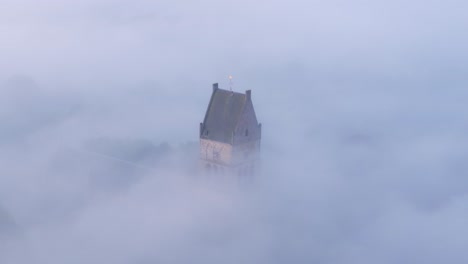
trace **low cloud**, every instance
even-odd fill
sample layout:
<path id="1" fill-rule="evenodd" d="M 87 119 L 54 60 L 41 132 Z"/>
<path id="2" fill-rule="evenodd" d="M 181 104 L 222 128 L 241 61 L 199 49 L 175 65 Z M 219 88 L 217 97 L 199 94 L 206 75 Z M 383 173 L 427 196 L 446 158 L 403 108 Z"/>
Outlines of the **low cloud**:
<path id="1" fill-rule="evenodd" d="M 467 263 L 464 221 L 467 215 L 466 164 L 468 139 L 466 121 L 466 48 L 464 4 L 459 1 L 393 3 L 356 1 L 261 3 L 204 1 L 200 2 L 86 1 L 64 4 L 60 1 L 46 1 L 40 7 L 28 0 L 6 2 L 0 12 L 0 28 L 5 36 L 0 53 L 0 144 L 0 263 L 322 263 Z M 228 75 L 234 75 L 233 89 L 237 91 L 252 89 L 253 102 L 262 127 L 262 170 L 252 185 L 240 185 L 233 179 L 217 180 L 198 173 L 198 124 L 203 118 L 211 91 L 211 83 L 219 81 L 221 89 L 228 87 Z"/>

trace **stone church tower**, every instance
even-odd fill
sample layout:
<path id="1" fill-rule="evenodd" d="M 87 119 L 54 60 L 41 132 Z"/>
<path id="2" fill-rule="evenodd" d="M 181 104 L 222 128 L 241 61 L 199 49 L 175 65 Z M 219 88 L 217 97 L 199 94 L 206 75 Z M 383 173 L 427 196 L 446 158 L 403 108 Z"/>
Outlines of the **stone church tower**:
<path id="1" fill-rule="evenodd" d="M 219 84 L 215 83 L 203 123 L 200 123 L 200 161 L 203 168 L 206 172 L 221 175 L 235 175 L 248 178 L 254 175 L 259 166 L 260 143 L 261 137 L 261 125 L 257 120 L 251 98 L 251 91 L 247 90 L 245 94 L 217 88 Z"/>

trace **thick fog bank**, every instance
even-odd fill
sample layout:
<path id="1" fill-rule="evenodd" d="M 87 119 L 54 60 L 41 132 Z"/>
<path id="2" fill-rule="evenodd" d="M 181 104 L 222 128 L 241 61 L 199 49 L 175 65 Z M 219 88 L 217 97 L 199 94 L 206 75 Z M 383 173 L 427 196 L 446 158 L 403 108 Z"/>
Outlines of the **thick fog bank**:
<path id="1" fill-rule="evenodd" d="M 109 1 L 105 0 L 59 1 L 3 0 L 0 9 L 0 263 L 391 263 L 466 263 L 466 229 L 468 129 L 466 99 L 468 45 L 465 1 L 271 1 L 267 2 L 235 1 Z M 236 180 L 210 178 L 198 172 L 198 133 L 215 81 L 223 88 L 242 92 L 251 89 L 253 103 L 262 128 L 262 170 L 250 186 L 240 186 Z"/>

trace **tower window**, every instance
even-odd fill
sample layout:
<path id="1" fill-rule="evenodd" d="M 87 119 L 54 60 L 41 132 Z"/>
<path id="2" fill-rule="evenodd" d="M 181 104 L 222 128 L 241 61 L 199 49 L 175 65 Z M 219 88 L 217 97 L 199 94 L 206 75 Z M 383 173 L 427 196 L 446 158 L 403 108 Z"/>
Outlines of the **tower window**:
<path id="1" fill-rule="evenodd" d="M 245 136 L 248 136 L 248 129 L 246 129 L 245 132 Z"/>

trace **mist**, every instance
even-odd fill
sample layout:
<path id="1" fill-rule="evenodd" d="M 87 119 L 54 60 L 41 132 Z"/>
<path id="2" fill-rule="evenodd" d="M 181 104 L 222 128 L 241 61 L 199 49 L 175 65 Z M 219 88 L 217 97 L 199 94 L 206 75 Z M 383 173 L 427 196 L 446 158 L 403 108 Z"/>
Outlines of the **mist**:
<path id="1" fill-rule="evenodd" d="M 2 0 L 0 10 L 0 263 L 382 263 L 467 263 L 467 181 L 468 132 L 467 117 L 468 46 L 466 9 L 468 4 L 462 1 L 255 1 L 116 1 Z M 209 178 L 198 171 L 198 130 L 208 105 L 212 82 L 229 89 L 228 75 L 233 75 L 233 90 L 241 92 L 251 89 L 256 114 L 262 125 L 262 170 L 251 185 L 241 186 L 233 179 L 222 181 Z"/>

